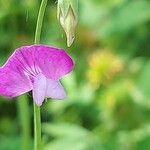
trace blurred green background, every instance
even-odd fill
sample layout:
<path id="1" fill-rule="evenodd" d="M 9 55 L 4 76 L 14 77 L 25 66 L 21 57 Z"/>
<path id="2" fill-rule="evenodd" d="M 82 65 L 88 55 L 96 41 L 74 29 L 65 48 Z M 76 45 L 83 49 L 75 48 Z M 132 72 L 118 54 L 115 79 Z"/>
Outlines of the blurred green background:
<path id="1" fill-rule="evenodd" d="M 76 64 L 74 71 L 69 75 L 65 77 L 62 81 L 69 95 L 65 101 L 59 101 L 49 100 L 42 105 L 42 137 L 44 150 L 150 150 L 150 55 L 150 0 L 79 0 L 79 23 L 76 32 L 76 40 L 71 48 L 66 48 L 66 37 L 56 17 L 56 0 L 49 0 L 44 20 L 42 32 L 41 43 L 64 48 L 73 58 Z M 28 45 L 33 44 L 34 39 L 34 35 L 40 0 L 0 0 L 0 65 L 3 65 L 14 49 L 23 45 Z M 0 150 L 33 150 L 33 115 L 32 96 L 30 92 L 29 94 L 20 97 L 15 100 L 11 100 L 5 97 L 0 97 Z"/>

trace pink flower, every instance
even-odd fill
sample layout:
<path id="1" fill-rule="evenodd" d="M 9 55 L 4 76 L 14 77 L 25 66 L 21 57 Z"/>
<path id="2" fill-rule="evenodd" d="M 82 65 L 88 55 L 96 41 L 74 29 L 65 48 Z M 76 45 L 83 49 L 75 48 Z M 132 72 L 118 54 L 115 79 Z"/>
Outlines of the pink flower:
<path id="1" fill-rule="evenodd" d="M 64 89 L 59 80 L 65 75 L 69 73 L 73 69 L 74 65 L 72 60 L 64 50 L 44 45 L 30 45 L 32 46 L 27 46 L 21 47 L 15 50 L 15 51 L 10 57 L 6 63 L 0 68 L 0 95 L 3 96 L 15 97 L 25 93 L 32 90 L 33 96 L 33 98 L 35 102 L 38 106 L 41 106 L 45 98 L 61 99 L 65 99 L 66 93 Z"/>

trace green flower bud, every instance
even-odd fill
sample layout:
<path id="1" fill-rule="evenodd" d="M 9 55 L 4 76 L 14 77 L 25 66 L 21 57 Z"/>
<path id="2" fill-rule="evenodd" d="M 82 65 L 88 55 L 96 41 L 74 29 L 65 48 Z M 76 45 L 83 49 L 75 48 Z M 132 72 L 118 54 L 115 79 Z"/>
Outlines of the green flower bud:
<path id="1" fill-rule="evenodd" d="M 75 29 L 77 24 L 78 18 L 77 11 L 78 13 L 78 0 L 58 0 L 57 11 L 57 15 L 58 19 L 66 34 L 67 38 L 67 46 L 70 47 L 74 40 L 75 36 Z"/>

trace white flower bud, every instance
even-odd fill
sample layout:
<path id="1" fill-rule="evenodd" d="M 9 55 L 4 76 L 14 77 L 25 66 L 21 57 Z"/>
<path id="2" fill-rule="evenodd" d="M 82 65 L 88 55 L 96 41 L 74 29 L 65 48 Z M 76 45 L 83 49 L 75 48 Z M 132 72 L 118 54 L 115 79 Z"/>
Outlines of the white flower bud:
<path id="1" fill-rule="evenodd" d="M 58 3 L 57 16 L 60 22 L 60 23 L 64 30 L 66 34 L 67 38 L 67 45 L 69 48 L 72 44 L 74 40 L 75 36 L 75 30 L 77 23 L 78 18 L 77 15 L 77 9 L 78 1 L 76 0 L 58 0 Z"/>

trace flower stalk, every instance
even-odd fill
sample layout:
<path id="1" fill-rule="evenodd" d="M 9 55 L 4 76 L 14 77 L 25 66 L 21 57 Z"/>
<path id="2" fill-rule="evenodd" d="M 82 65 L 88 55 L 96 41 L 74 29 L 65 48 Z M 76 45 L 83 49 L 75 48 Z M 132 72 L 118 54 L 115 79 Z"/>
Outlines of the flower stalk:
<path id="1" fill-rule="evenodd" d="M 43 22 L 43 17 L 44 19 L 45 10 L 47 5 L 47 1 L 49 0 L 42 0 L 39 11 L 38 16 L 36 27 L 35 38 L 34 42 L 35 44 L 39 44 L 40 42 L 41 30 Z"/>
<path id="2" fill-rule="evenodd" d="M 34 150 L 40 150 L 42 149 L 41 138 L 41 120 L 40 107 L 35 104 L 35 101 L 33 105 L 34 105 Z M 47 3 L 48 0 L 42 0 L 39 11 L 37 22 L 36 27 L 35 38 L 34 43 L 36 44 L 40 43 L 41 30 L 43 22 L 44 15 Z"/>
<path id="3" fill-rule="evenodd" d="M 27 95 L 25 93 L 23 96 L 22 94 L 19 98 L 18 96 L 18 104 L 17 102 L 18 106 L 19 116 L 21 128 L 22 130 L 22 141 L 21 150 L 26 150 L 31 149 L 31 137 L 30 133 L 31 135 L 30 124 L 30 118 L 29 107 L 27 99 Z"/>
<path id="4" fill-rule="evenodd" d="M 34 150 L 41 150 L 42 149 L 41 140 L 41 118 L 40 111 L 40 107 L 38 106 L 34 103 Z"/>

